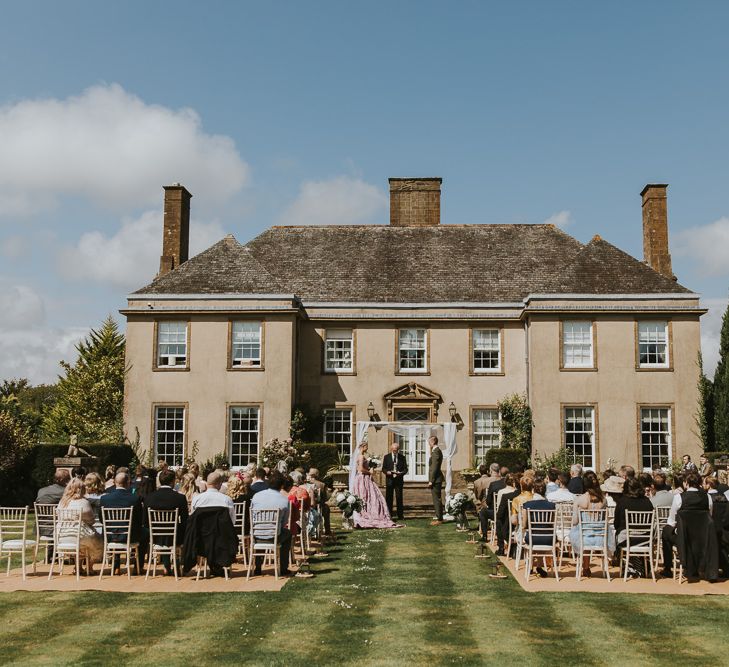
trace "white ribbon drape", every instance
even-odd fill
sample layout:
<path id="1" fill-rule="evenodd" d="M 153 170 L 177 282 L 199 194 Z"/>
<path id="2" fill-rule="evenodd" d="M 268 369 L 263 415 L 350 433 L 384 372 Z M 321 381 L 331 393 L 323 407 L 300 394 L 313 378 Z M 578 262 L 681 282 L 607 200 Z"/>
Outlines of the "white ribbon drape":
<path id="1" fill-rule="evenodd" d="M 456 424 L 452 422 L 434 423 L 412 423 L 377 421 L 357 421 L 356 426 L 356 440 L 351 443 L 349 484 L 352 489 L 356 470 L 356 457 L 357 449 L 361 443 L 367 441 L 369 429 L 371 427 L 383 428 L 396 434 L 409 439 L 411 449 L 413 448 L 415 439 L 418 435 L 422 434 L 428 437 L 435 435 L 437 430 L 442 430 L 441 448 L 446 462 L 446 498 L 450 495 L 452 480 L 452 459 L 457 450 L 456 437 Z"/>

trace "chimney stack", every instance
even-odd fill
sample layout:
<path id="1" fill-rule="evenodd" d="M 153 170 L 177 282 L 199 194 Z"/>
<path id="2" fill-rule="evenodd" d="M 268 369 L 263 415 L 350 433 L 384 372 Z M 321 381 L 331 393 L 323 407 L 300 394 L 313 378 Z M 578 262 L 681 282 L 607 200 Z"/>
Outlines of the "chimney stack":
<path id="1" fill-rule="evenodd" d="M 440 210 L 441 178 L 389 178 L 390 194 L 390 226 L 411 226 L 415 227 L 436 226 L 440 224 Z"/>
<path id="2" fill-rule="evenodd" d="M 159 274 L 161 277 L 188 260 L 189 246 L 189 234 L 190 200 L 192 196 L 185 187 L 178 183 L 168 186 L 164 186 L 165 195 L 164 202 L 163 243 Z"/>
<path id="3" fill-rule="evenodd" d="M 673 274 L 668 239 L 667 202 L 667 184 L 647 184 L 641 192 L 642 208 L 644 261 L 653 269 L 669 278 L 676 279 Z"/>

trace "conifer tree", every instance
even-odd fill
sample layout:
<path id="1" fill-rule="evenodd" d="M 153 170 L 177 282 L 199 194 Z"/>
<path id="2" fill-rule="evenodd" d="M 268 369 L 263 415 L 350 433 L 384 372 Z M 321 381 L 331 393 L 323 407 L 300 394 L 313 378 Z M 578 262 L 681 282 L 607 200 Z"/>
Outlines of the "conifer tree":
<path id="1" fill-rule="evenodd" d="M 713 399 L 716 449 L 720 451 L 729 451 L 729 305 L 723 316 L 720 340 L 719 360 L 714 377 L 713 387 L 714 401 Z"/>
<path id="2" fill-rule="evenodd" d="M 714 409 L 713 382 L 704 374 L 703 359 L 700 351 L 698 357 L 698 362 L 700 373 L 698 385 L 699 392 L 698 409 L 696 416 L 696 424 L 698 428 L 704 451 L 714 451 L 715 444 L 714 429 Z"/>

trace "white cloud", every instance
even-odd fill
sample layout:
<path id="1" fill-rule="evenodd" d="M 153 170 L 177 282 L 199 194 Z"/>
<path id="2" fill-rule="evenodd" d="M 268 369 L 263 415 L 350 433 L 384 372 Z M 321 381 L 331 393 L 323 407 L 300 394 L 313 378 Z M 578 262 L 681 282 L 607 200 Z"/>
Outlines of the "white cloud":
<path id="1" fill-rule="evenodd" d="M 569 210 L 563 210 L 555 213 L 545 220 L 543 224 L 551 224 L 559 228 L 564 229 L 573 224 L 573 221 L 571 213 Z"/>
<path id="2" fill-rule="evenodd" d="M 699 275 L 706 277 L 713 277 L 729 275 L 729 217 L 723 217 L 711 223 L 679 231 L 676 235 L 676 243 L 672 244 L 676 256 L 690 258 L 696 262 Z"/>
<path id="3" fill-rule="evenodd" d="M 0 215 L 30 214 L 51 205 L 61 195 L 81 196 L 114 208 L 128 209 L 159 202 L 161 185 L 182 181 L 193 193 L 202 192 L 211 200 L 225 199 L 240 190 L 248 179 L 249 170 L 230 137 L 204 133 L 199 115 L 190 108 L 175 110 L 159 105 L 149 104 L 115 84 L 93 86 L 74 98 L 26 100 L 0 107 L 0 136 L 4 137 L 0 154 Z"/>
<path id="4" fill-rule="evenodd" d="M 305 181 L 301 186 L 297 197 L 280 218 L 279 223 L 289 225 L 302 225 L 359 224 L 370 222 L 386 210 L 388 200 L 384 192 L 380 189 L 357 178 L 341 176 L 321 181 Z"/>
<path id="5" fill-rule="evenodd" d="M 0 255 L 11 260 L 17 259 L 26 255 L 28 251 L 28 244 L 25 238 L 15 235 L 0 240 Z"/>
<path id="6" fill-rule="evenodd" d="M 0 279 L 0 326 L 0 330 L 10 331 L 19 330 L 41 324 L 45 317 L 45 310 L 43 302 L 39 294 L 30 286 L 13 284 L 8 279 Z"/>
<path id="7" fill-rule="evenodd" d="M 702 299 L 702 305 L 710 310 L 709 312 L 701 318 L 701 343 L 704 367 L 704 371 L 709 378 L 713 378 L 714 373 L 719 357 L 720 335 L 722 323 L 722 319 L 727 307 L 727 299 Z"/>
<path id="8" fill-rule="evenodd" d="M 135 289 L 143 286 L 153 279 L 159 268 L 163 224 L 161 211 L 148 211 L 135 219 L 124 219 L 120 229 L 112 236 L 107 236 L 98 230 L 83 234 L 75 246 L 66 246 L 59 251 L 58 260 L 59 271 L 65 277 L 73 280 L 102 282 L 124 289 Z M 204 224 L 190 221 L 190 253 L 191 257 L 223 238 L 224 231 L 218 222 Z"/>

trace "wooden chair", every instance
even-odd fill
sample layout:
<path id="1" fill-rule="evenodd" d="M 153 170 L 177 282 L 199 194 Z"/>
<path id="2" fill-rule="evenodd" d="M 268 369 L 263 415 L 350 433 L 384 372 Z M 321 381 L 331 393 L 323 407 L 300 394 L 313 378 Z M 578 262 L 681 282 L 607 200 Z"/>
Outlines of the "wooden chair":
<path id="1" fill-rule="evenodd" d="M 28 507 L 0 507 L 0 559 L 7 554 L 7 571 L 6 576 L 10 575 L 12 554 L 20 554 L 22 579 L 26 580 L 26 549 L 36 546 L 36 540 L 27 540 L 26 535 L 27 528 Z"/>
<path id="2" fill-rule="evenodd" d="M 35 574 L 39 549 L 43 546 L 46 552 L 45 561 L 48 562 L 50 550 L 53 545 L 53 536 L 55 520 L 55 512 L 57 505 L 53 504 L 48 504 L 34 503 L 36 534 L 36 542 L 34 551 L 33 570 Z"/>
<path id="3" fill-rule="evenodd" d="M 655 532 L 655 511 L 631 511 L 625 510 L 626 516 L 626 529 L 627 541 L 625 546 L 621 551 L 621 565 L 624 569 L 623 581 L 627 581 L 630 556 L 639 556 L 647 561 L 646 565 L 650 567 L 652 579 L 655 583 L 655 569 L 656 565 L 654 560 L 655 552 L 654 544 Z"/>
<path id="4" fill-rule="evenodd" d="M 144 580 L 148 579 L 151 569 L 153 578 L 156 576 L 156 569 L 160 556 L 169 554 L 175 579 L 178 582 L 177 550 L 178 552 L 177 534 L 179 519 L 179 508 L 172 510 L 160 510 L 148 509 L 149 542 L 148 565 Z"/>
<path id="5" fill-rule="evenodd" d="M 546 567 L 546 559 L 549 554 L 552 558 L 552 567 L 555 573 L 556 580 L 559 581 L 559 574 L 557 565 L 556 540 L 556 510 L 527 509 L 526 541 L 524 542 L 525 556 L 525 581 L 529 581 L 533 559 L 541 554 Z M 535 543 L 535 540 L 549 542 L 549 544 Z"/>
<path id="6" fill-rule="evenodd" d="M 250 579 L 251 572 L 254 567 L 256 555 L 261 555 L 265 558 L 263 564 L 273 562 L 275 578 L 278 581 L 280 565 L 278 542 L 280 510 L 251 510 L 250 537 L 250 547 L 246 580 Z"/>
<path id="7" fill-rule="evenodd" d="M 247 548 L 248 536 L 245 535 L 245 522 L 248 505 L 248 502 L 242 501 L 244 502 L 234 503 L 235 509 L 235 517 L 234 526 L 238 534 L 239 540 L 239 552 L 243 557 L 243 563 L 244 567 L 247 567 Z"/>
<path id="8" fill-rule="evenodd" d="M 608 547 L 608 509 L 598 510 L 579 510 L 579 554 L 577 554 L 576 575 L 577 581 L 581 581 L 583 557 L 591 558 L 595 556 L 601 557 L 602 567 L 608 581 L 610 581 Z M 598 540 L 598 545 L 586 545 L 587 540 Z"/>
<path id="9" fill-rule="evenodd" d="M 49 581 L 53 577 L 56 561 L 59 565 L 59 574 L 63 574 L 64 559 L 68 557 L 74 558 L 77 582 L 79 581 L 82 562 L 86 561 L 87 572 L 90 568 L 90 558 L 87 550 L 81 547 L 82 509 L 63 509 L 57 508 L 54 526 L 54 552 L 48 577 Z"/>
<path id="10" fill-rule="evenodd" d="M 104 550 L 99 577 L 101 582 L 107 563 L 113 578 L 115 560 L 125 555 L 125 561 L 127 577 L 131 578 L 132 555 L 134 554 L 136 564 L 137 574 L 141 573 L 141 568 L 139 554 L 139 542 L 132 542 L 131 538 L 132 528 L 132 507 L 118 508 L 101 507 L 101 513 L 104 543 Z M 123 541 L 114 541 L 115 537 Z"/>

